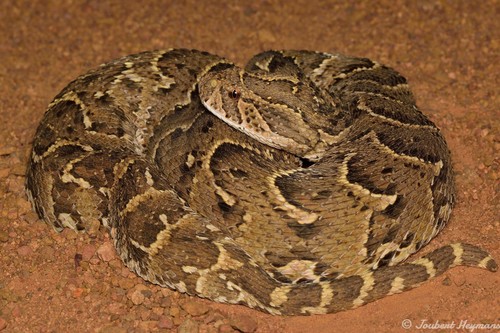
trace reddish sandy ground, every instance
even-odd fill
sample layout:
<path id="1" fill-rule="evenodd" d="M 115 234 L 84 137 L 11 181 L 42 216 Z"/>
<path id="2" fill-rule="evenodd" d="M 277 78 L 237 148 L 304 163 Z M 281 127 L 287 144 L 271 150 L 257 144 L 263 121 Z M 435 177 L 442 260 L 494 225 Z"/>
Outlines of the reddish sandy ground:
<path id="1" fill-rule="evenodd" d="M 196 48 L 219 54 L 241 64 L 253 54 L 266 49 L 294 48 L 338 52 L 372 58 L 394 67 L 408 77 L 421 107 L 442 129 L 453 154 L 458 186 L 458 203 L 448 227 L 418 255 L 453 241 L 464 241 L 484 247 L 499 260 L 499 161 L 500 105 L 499 101 L 500 5 L 498 1 L 386 1 L 353 5 L 348 1 L 294 1 L 259 1 L 245 2 L 194 1 L 144 5 L 136 1 L 116 2 L 86 1 L 3 1 L 0 16 L 0 225 L 0 332 L 11 332 L 345 332 L 464 331 L 459 324 L 500 324 L 499 274 L 471 268 L 456 268 L 417 289 L 381 300 L 354 310 L 336 314 L 307 317 L 274 317 L 239 306 L 219 305 L 147 284 L 129 272 L 116 257 L 104 229 L 91 234 L 56 233 L 39 221 L 28 204 L 23 189 L 25 167 L 33 134 L 47 104 L 72 78 L 102 62 L 123 55 L 149 49 L 176 47 Z M 418 329 L 422 322 L 455 325 L 454 329 Z M 401 327 L 406 318 L 414 324 L 409 331 Z M 77 268 L 74 259 L 78 252 L 84 257 Z"/>

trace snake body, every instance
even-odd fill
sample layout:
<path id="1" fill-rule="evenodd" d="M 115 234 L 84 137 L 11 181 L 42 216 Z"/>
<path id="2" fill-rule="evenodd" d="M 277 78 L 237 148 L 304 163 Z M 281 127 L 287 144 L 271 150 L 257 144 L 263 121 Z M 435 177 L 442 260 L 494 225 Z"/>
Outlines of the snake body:
<path id="1" fill-rule="evenodd" d="M 85 231 L 97 220 L 109 229 L 118 253 L 127 266 L 147 281 L 219 302 L 241 304 L 277 315 L 330 313 L 350 309 L 391 294 L 408 290 L 458 264 L 497 270 L 497 265 L 488 253 L 472 245 L 458 243 L 444 246 L 414 261 L 401 263 L 425 245 L 446 225 L 456 197 L 449 149 L 440 131 L 417 107 L 404 77 L 392 69 L 368 59 L 308 51 L 268 51 L 254 56 L 243 70 L 221 57 L 194 50 L 175 49 L 140 53 L 109 62 L 69 83 L 52 101 L 37 130 L 28 167 L 26 186 L 28 196 L 40 217 L 59 231 L 65 227 Z"/>

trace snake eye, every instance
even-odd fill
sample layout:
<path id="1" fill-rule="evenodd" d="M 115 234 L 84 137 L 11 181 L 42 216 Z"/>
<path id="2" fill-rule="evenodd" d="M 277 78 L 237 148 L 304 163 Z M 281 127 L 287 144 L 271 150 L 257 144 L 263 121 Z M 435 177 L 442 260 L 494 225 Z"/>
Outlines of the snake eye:
<path id="1" fill-rule="evenodd" d="M 241 95 L 239 91 L 235 89 L 229 92 L 229 97 L 230 97 L 234 99 L 238 99 L 240 96 Z"/>

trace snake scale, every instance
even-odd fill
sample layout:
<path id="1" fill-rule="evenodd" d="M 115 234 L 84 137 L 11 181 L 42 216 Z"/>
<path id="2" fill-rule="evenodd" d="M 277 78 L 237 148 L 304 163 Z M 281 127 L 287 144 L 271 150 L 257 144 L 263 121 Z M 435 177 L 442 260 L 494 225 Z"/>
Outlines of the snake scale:
<path id="1" fill-rule="evenodd" d="M 29 198 L 40 217 L 59 231 L 66 227 L 82 231 L 98 221 L 108 228 L 120 257 L 131 270 L 150 282 L 223 303 L 241 304 L 274 314 L 291 315 L 331 313 L 351 308 L 410 289 L 458 264 L 496 270 L 498 266 L 488 253 L 472 245 L 458 243 L 445 246 L 411 262 L 401 262 L 428 243 L 447 223 L 456 197 L 449 150 L 439 129 L 418 110 L 405 78 L 394 70 L 369 59 L 309 51 L 267 51 L 254 56 L 243 69 L 218 56 L 194 50 L 174 49 L 133 54 L 110 62 L 77 78 L 63 89 L 50 104 L 35 135 L 27 172 L 26 189 Z"/>

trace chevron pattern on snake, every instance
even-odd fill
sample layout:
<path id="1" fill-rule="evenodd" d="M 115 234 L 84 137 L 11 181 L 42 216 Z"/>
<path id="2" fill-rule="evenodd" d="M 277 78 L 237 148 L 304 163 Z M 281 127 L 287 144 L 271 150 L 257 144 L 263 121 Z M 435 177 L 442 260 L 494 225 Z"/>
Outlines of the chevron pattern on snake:
<path id="1" fill-rule="evenodd" d="M 218 56 L 194 50 L 174 49 L 131 55 L 106 63 L 71 82 L 51 101 L 35 135 L 26 178 L 27 195 L 41 218 L 60 232 L 64 227 L 83 231 L 97 222 L 108 228 L 122 262 L 147 281 L 219 302 L 246 305 L 272 314 L 293 315 L 328 313 L 351 309 L 374 300 L 412 288 L 458 264 L 496 270 L 498 266 L 487 252 L 469 244 L 449 244 L 409 263 L 404 260 L 427 244 L 447 223 L 456 198 L 450 154 L 441 132 L 418 108 L 405 78 L 394 70 L 369 59 L 308 51 L 267 51 L 254 56 L 243 69 Z"/>

